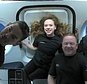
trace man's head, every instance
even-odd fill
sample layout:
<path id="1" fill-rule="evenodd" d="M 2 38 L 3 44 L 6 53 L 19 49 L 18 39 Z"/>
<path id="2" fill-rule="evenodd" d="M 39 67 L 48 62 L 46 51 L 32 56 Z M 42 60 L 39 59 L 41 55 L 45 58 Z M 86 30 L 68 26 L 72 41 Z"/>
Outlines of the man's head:
<path id="1" fill-rule="evenodd" d="M 0 44 L 5 46 L 5 45 L 9 44 L 13 45 L 17 44 L 21 41 L 25 39 L 27 36 L 28 38 L 29 32 L 29 28 L 27 24 L 23 21 L 16 21 L 16 22 L 9 24 L 0 32 Z"/>
<path id="2" fill-rule="evenodd" d="M 78 47 L 77 40 L 74 34 L 67 34 L 63 37 L 62 48 L 65 55 L 66 56 L 72 56 L 77 53 L 76 52 L 76 51 Z"/>

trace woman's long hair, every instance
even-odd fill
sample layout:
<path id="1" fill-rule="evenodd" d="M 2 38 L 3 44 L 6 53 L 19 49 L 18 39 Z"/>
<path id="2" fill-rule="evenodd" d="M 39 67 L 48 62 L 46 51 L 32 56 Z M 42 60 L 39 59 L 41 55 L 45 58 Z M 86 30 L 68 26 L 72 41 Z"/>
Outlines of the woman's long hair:
<path id="1" fill-rule="evenodd" d="M 64 23 L 61 23 L 58 18 L 54 15 L 50 14 L 46 15 L 48 16 L 41 17 L 43 18 L 39 21 L 34 21 L 31 25 L 31 35 L 33 35 L 35 37 L 40 34 L 43 34 L 44 32 L 44 22 L 48 19 L 52 19 L 53 20 L 56 27 L 56 30 L 53 32 L 57 35 L 62 35 L 62 36 L 67 33 L 69 29 L 69 25 Z"/>

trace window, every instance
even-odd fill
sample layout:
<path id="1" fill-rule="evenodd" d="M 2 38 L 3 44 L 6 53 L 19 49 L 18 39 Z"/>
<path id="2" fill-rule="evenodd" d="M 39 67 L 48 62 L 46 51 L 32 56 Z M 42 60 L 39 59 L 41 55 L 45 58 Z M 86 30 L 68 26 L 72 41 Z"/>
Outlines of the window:
<path id="1" fill-rule="evenodd" d="M 40 20 L 42 17 L 48 14 L 53 14 L 57 16 L 60 20 L 62 22 L 68 24 L 70 24 L 70 29 L 71 27 L 70 32 L 74 32 L 75 28 L 74 30 L 76 23 L 76 18 L 74 10 L 69 6 L 65 5 L 35 5 L 33 6 L 25 6 L 19 9 L 16 15 L 16 20 L 22 20 L 26 22 L 27 22 L 27 23 L 29 26 L 30 28 L 31 23 L 34 21 Z M 25 52 L 25 56 L 29 58 L 32 58 L 33 57 L 33 53 L 31 52 L 34 52 L 28 49 L 23 47 L 22 50 L 26 51 Z M 32 42 L 34 38 L 30 37 L 27 38 Z"/>

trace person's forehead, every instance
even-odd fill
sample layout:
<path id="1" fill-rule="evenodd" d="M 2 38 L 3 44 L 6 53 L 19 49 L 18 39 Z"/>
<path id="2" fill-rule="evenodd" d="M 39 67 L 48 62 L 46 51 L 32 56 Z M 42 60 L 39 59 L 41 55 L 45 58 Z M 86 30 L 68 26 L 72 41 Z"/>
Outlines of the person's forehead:
<path id="1" fill-rule="evenodd" d="M 13 24 L 9 25 L 11 26 L 13 31 L 19 31 L 20 30 L 21 32 L 20 25 L 19 27 L 18 23 Z"/>
<path id="2" fill-rule="evenodd" d="M 51 19 L 48 19 L 44 21 L 44 23 L 49 22 L 53 22 L 51 23 L 55 22 Z"/>
<path id="3" fill-rule="evenodd" d="M 73 36 L 65 36 L 64 39 L 70 39 L 74 38 L 75 40 L 75 37 Z"/>
<path id="4" fill-rule="evenodd" d="M 19 23 L 16 23 L 9 26 L 12 26 L 13 30 L 12 28 L 13 35 L 14 34 L 19 37 L 22 37 L 23 35 L 22 31 L 19 25 L 17 24 Z"/>
<path id="5" fill-rule="evenodd" d="M 63 40 L 64 41 L 72 41 L 70 42 L 75 41 L 76 41 L 76 38 L 73 36 L 65 36 Z"/>

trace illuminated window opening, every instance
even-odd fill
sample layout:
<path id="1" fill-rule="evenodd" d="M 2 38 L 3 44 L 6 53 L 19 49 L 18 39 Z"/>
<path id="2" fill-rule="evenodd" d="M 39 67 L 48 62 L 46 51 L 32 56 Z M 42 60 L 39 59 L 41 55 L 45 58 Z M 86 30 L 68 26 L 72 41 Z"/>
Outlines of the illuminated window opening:
<path id="1" fill-rule="evenodd" d="M 6 55 L 11 51 L 12 45 L 6 45 L 5 48 L 5 55 Z"/>

